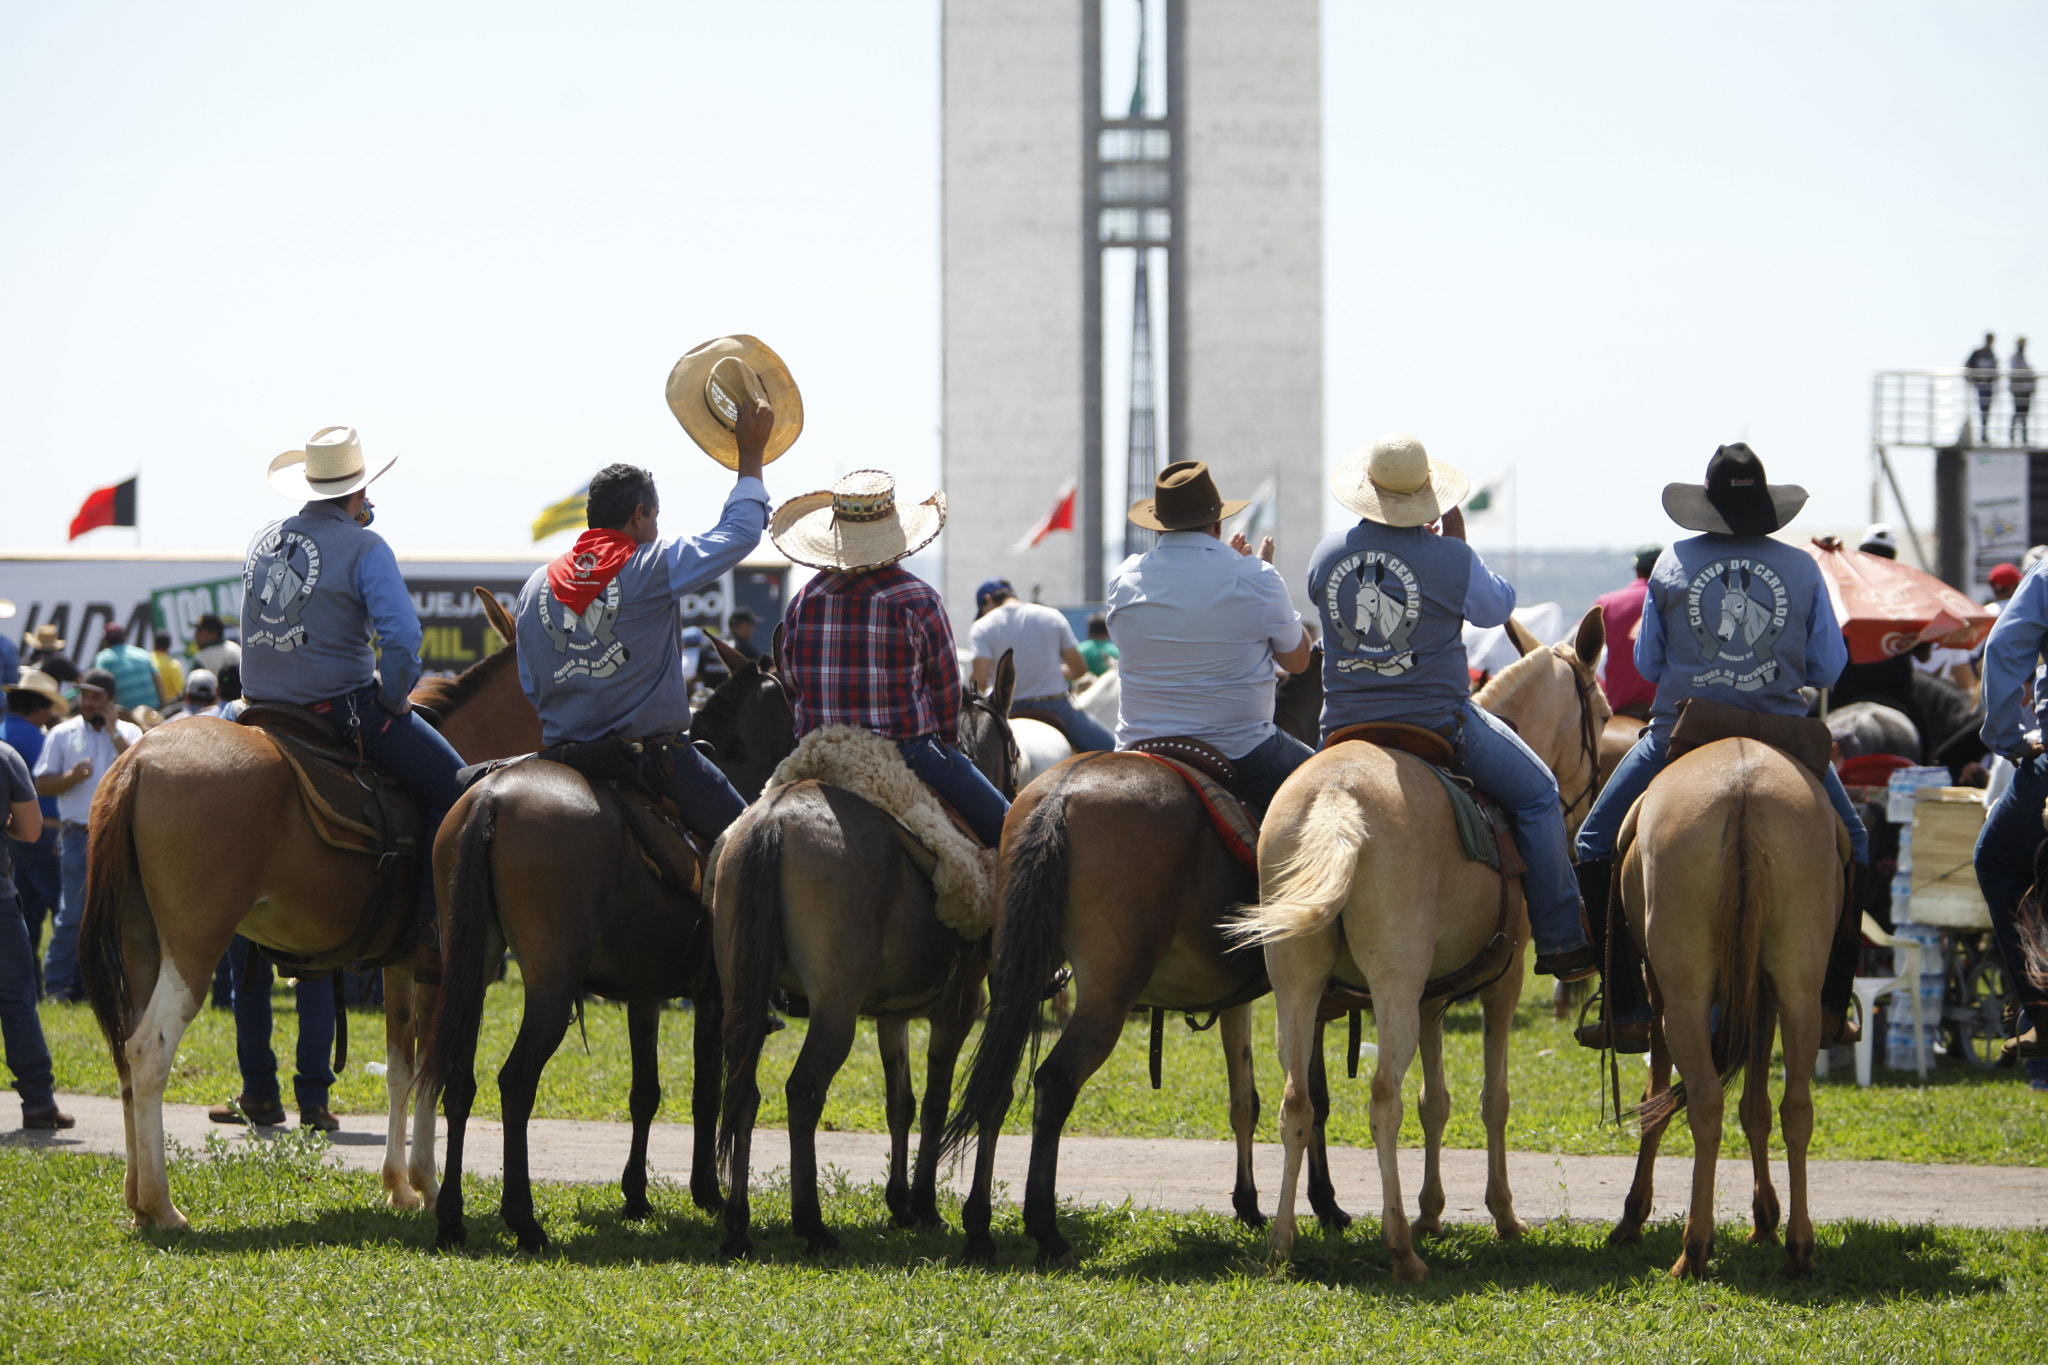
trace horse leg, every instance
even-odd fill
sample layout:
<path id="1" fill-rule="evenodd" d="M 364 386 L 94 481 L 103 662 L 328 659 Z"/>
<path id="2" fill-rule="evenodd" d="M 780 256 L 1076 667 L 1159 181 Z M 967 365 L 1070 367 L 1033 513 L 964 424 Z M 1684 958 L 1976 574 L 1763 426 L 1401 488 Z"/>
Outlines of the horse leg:
<path id="1" fill-rule="evenodd" d="M 1324 1052 L 1326 1026 L 1319 1022 L 1312 1047 L 1309 1085 L 1313 1124 L 1307 1156 L 1308 1196 L 1311 1207 L 1324 1231 L 1341 1233 L 1351 1225 L 1352 1217 L 1337 1203 L 1327 1153 L 1326 1128 L 1331 1106 L 1327 1068 Z"/>
<path id="2" fill-rule="evenodd" d="M 942 1231 L 947 1226 L 937 1207 L 936 1188 L 938 1161 L 958 1057 L 981 1007 L 981 976 L 977 970 L 970 980 L 950 989 L 941 1007 L 931 1014 L 927 1050 L 927 1086 L 920 1117 L 920 1141 L 912 1188 L 911 1214 L 916 1227 Z"/>
<path id="3" fill-rule="evenodd" d="M 176 1230 L 188 1226 L 186 1218 L 175 1206 L 169 1193 L 162 1121 L 163 1094 L 179 1041 L 197 1012 L 211 965 L 202 976 L 180 970 L 174 953 L 164 953 L 155 986 L 141 1018 L 124 1045 L 130 1076 L 134 1114 L 129 1161 L 134 1178 L 133 1207 L 137 1225 Z"/>
<path id="4" fill-rule="evenodd" d="M 877 1041 L 885 1080 L 885 1118 L 890 1136 L 890 1154 L 885 1199 L 894 1227 L 912 1227 L 908 1171 L 908 1133 L 915 1116 L 916 1102 L 910 1071 L 907 1018 L 878 1020 Z"/>
<path id="5" fill-rule="evenodd" d="M 400 1211 L 421 1209 L 423 1200 L 408 1178 L 406 1145 L 410 1094 L 413 1082 L 416 1031 L 412 997 L 413 976 L 409 967 L 392 966 L 384 969 L 385 1003 L 387 1114 L 386 1150 L 380 1177 L 390 1206 Z"/>
<path id="6" fill-rule="evenodd" d="M 812 1012 L 806 1038 L 785 1087 L 788 1110 L 788 1134 L 791 1155 L 790 1172 L 791 1221 L 793 1230 L 804 1237 L 811 1254 L 838 1249 L 839 1241 L 823 1224 L 818 1186 L 815 1136 L 831 1080 L 845 1063 L 854 1039 L 858 1005 L 857 997 L 825 997 L 822 993 L 811 995 Z M 907 1142 L 907 1129 L 899 1141 L 892 1132 L 892 1173 L 896 1156 Z"/>
<path id="7" fill-rule="evenodd" d="M 1411 1227 L 1412 1236 L 1435 1237 L 1442 1235 L 1441 1214 L 1446 1201 L 1441 1174 L 1441 1143 L 1450 1110 L 1450 1100 L 1443 1069 L 1443 1011 L 1437 1008 L 1420 1022 L 1419 1055 L 1422 1063 L 1423 1083 L 1416 1110 L 1425 1135 L 1425 1171 L 1417 1219 Z"/>
<path id="8" fill-rule="evenodd" d="M 1080 1088 L 1116 1047 L 1132 1000 L 1121 993 L 1095 989 L 1092 982 L 1084 982 L 1077 991 L 1079 1003 L 1071 1020 L 1033 1077 L 1034 1107 L 1031 1148 L 1023 1204 L 1023 1226 L 1039 1247 L 1037 1262 L 1041 1267 L 1070 1268 L 1076 1261 L 1070 1244 L 1059 1231 L 1056 1204 L 1057 1171 L 1060 1139 Z M 1000 1115 L 983 1120 L 1000 1125 Z M 993 1142 L 986 1144 L 992 1162 Z"/>
<path id="9" fill-rule="evenodd" d="M 551 980 L 539 974 L 539 963 L 525 964 L 535 975 L 529 977 L 520 1030 L 498 1078 L 503 1119 L 504 1175 L 501 1216 L 523 1252 L 544 1252 L 551 1243 L 533 1213 L 527 1129 L 541 1073 L 562 1040 L 569 1023 L 576 989 L 564 979 Z"/>
<path id="10" fill-rule="evenodd" d="M 1523 986 L 1521 955 L 1518 951 L 1501 977 L 1481 992 L 1484 1069 L 1481 1098 L 1481 1115 L 1487 1131 L 1488 1176 L 1485 1200 L 1500 1239 L 1516 1239 L 1528 1230 L 1515 1212 L 1507 1171 L 1507 1124 L 1511 1107 L 1508 1076 L 1510 1034 Z"/>
<path id="11" fill-rule="evenodd" d="M 631 1001 L 626 1009 L 632 1071 L 629 1095 L 629 1112 L 632 1123 L 632 1136 L 628 1162 L 622 1177 L 623 1217 L 634 1222 L 648 1217 L 652 1210 L 647 1200 L 647 1150 L 651 1125 L 662 1101 L 659 1080 L 658 1037 L 662 1000 Z"/>
<path id="12" fill-rule="evenodd" d="M 1774 1031 L 1768 1015 L 1765 1024 L 1753 1037 L 1743 1091 L 1739 1103 L 1739 1115 L 1749 1146 L 1753 1169 L 1753 1229 L 1748 1239 L 1751 1244 L 1777 1245 L 1780 1207 L 1769 1169 L 1768 1144 L 1771 1122 L 1768 1081 Z"/>
<path id="13" fill-rule="evenodd" d="M 1713 1059 L 1706 997 L 1667 1001 L 1664 1013 L 1667 1039 L 1679 1074 L 1685 1082 L 1688 1121 L 1695 1147 L 1690 1207 L 1683 1235 L 1683 1250 L 1669 1273 L 1674 1277 L 1704 1278 L 1714 1239 L 1714 1187 L 1724 1112 L 1724 1100 Z"/>
<path id="14" fill-rule="evenodd" d="M 1248 1227 L 1262 1228 L 1268 1220 L 1259 1210 L 1253 1162 L 1256 1127 L 1260 1111 L 1250 1043 L 1251 1005 L 1247 1004 L 1224 1011 L 1220 1017 L 1220 1035 L 1227 1065 L 1230 1121 L 1236 1145 L 1236 1172 L 1232 1200 L 1237 1220 Z"/>
<path id="15" fill-rule="evenodd" d="M 473 1045 L 464 1048 L 448 1065 L 447 1073 L 440 1078 L 443 1108 L 447 1126 L 447 1152 L 445 1170 L 445 1183 L 441 1185 L 435 1207 L 437 1222 L 437 1247 L 445 1249 L 465 1243 L 463 1172 L 467 1120 L 472 1110 L 477 1090 L 475 1067 L 475 1049 Z M 422 1104 L 431 1104 L 432 1096 L 422 1095 Z M 427 1132 L 431 1132 L 431 1112 L 429 1108 Z"/>
<path id="16" fill-rule="evenodd" d="M 724 1009 L 715 970 L 705 969 L 706 984 L 693 999 L 694 1028 L 693 1033 L 692 1124 L 693 1152 L 690 1186 L 693 1203 L 702 1211 L 717 1212 L 725 1201 L 719 1185 L 716 1154 L 716 1134 L 721 1097 L 723 1060 L 721 1030 Z"/>
<path id="17" fill-rule="evenodd" d="M 962 1205 L 963 1231 L 967 1234 L 961 1258 L 968 1263 L 988 1263 L 994 1260 L 996 1249 L 991 1233 L 993 1169 L 1002 1123 L 1014 1098 L 1014 1089 L 1007 1089 L 1002 1093 L 1000 1108 L 991 1103 L 992 1116 L 986 1112 L 978 1117 L 976 1151 L 969 1194 Z"/>
<path id="18" fill-rule="evenodd" d="M 407 1179 L 420 1198 L 422 1207 L 428 1211 L 436 1208 L 439 1195 L 439 1184 L 436 1172 L 436 1121 L 437 1087 L 417 1083 L 416 1093 L 409 1096 L 413 1112 L 407 1172 Z M 411 993 L 413 1001 L 414 1077 L 418 1078 L 422 1069 L 420 1061 L 427 1040 L 431 1038 L 437 1013 L 439 985 L 421 985 L 415 977 Z M 387 977 L 387 1000 L 390 987 Z"/>
<path id="19" fill-rule="evenodd" d="M 1265 954 L 1276 1001 L 1278 1050 L 1285 1077 L 1279 1124 L 1284 1150 L 1283 1174 L 1276 1215 L 1269 1227 L 1268 1266 L 1278 1271 L 1290 1262 L 1297 1231 L 1296 1205 L 1301 1165 L 1313 1131 L 1314 1109 L 1309 1093 L 1312 1054 L 1321 1033 L 1315 1016 L 1334 960 L 1334 935 L 1320 934 L 1267 944 Z"/>
<path id="20" fill-rule="evenodd" d="M 1804 1276 L 1813 1273 L 1815 1240 L 1808 1209 L 1806 1159 L 1815 1122 L 1810 1079 L 1819 1043 L 1818 987 L 1805 998 L 1805 1008 L 1782 1010 L 1781 1026 L 1787 1064 L 1779 1118 L 1787 1149 L 1788 1187 L 1791 1208 L 1786 1234 L 1787 1257 L 1784 1272 L 1789 1276 Z"/>
<path id="21" fill-rule="evenodd" d="M 1402 1116 L 1402 1090 L 1407 1070 L 1416 1052 L 1421 1028 L 1419 982 L 1389 983 L 1389 989 L 1372 980 L 1380 1049 L 1371 1084 L 1370 1127 L 1377 1154 L 1383 1194 L 1383 1239 L 1392 1257 L 1392 1279 L 1399 1284 L 1419 1284 L 1427 1277 L 1427 1268 L 1413 1250 L 1411 1231 L 1403 1206 L 1398 1165 L 1399 1138 Z"/>
<path id="22" fill-rule="evenodd" d="M 1670 1114 L 1660 1114 L 1643 1124 L 1635 1173 L 1621 1219 L 1611 1231 L 1607 1240 L 1609 1245 L 1636 1244 L 1642 1240 L 1642 1230 L 1651 1213 L 1654 1200 L 1654 1169 L 1662 1138 L 1670 1122 Z M 1654 1007 L 1656 996 L 1653 981 L 1650 1061 L 1645 1100 L 1670 1089 L 1672 1072 L 1670 1050 L 1663 1031 L 1661 1007 Z"/>

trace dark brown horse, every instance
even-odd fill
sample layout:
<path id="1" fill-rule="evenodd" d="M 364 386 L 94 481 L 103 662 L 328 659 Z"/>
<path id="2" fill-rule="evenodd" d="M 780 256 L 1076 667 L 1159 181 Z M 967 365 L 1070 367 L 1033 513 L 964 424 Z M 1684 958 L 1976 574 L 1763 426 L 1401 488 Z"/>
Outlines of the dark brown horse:
<path id="1" fill-rule="evenodd" d="M 331 848 L 319 838 L 305 812 L 292 770 L 271 740 L 256 729 L 213 719 L 196 719 L 152 729 L 111 768 L 93 798 L 87 904 L 79 930 L 85 985 L 120 1075 L 127 1148 L 126 1201 L 139 1225 L 178 1228 L 187 1223 L 169 1196 L 162 1126 L 162 1096 L 179 1041 L 201 1004 L 216 965 L 236 932 L 322 972 L 399 950 L 414 931 L 409 913 L 379 893 L 377 858 Z M 414 1208 L 435 1198 L 431 1103 L 422 1098 L 413 1117 L 416 1135 L 408 1165 L 405 1110 L 414 1072 L 416 1022 L 432 1012 L 431 991 L 415 992 L 410 956 L 386 966 L 387 1085 L 391 1104 L 382 1179 L 393 1207 Z M 427 683 L 415 697 L 437 704 L 444 733 L 469 762 L 500 757 L 538 746 L 539 722 L 519 686 L 510 646 L 479 662 L 453 683 Z M 407 889 L 414 883 L 405 858 L 388 884 Z"/>
<path id="2" fill-rule="evenodd" d="M 898 1226 L 941 1226 L 935 1191 L 939 1141 L 957 1055 L 981 1005 L 982 952 L 938 919 L 935 891 L 902 827 L 882 810 L 847 791 L 812 780 L 775 788 L 736 822 L 714 853 L 713 934 L 725 997 L 726 1097 L 718 1138 L 720 1158 L 730 1163 L 723 1256 L 743 1256 L 752 1250 L 748 1188 L 751 1137 L 760 1101 L 757 1070 L 772 995 L 781 988 L 805 998 L 810 1019 L 805 1041 L 786 1084 L 793 1226 L 814 1252 L 838 1245 L 821 1220 L 814 1136 L 829 1085 L 851 1050 L 858 1016 L 877 1018 L 893 1149 L 886 1198 Z M 961 712 L 959 748 L 998 789 L 1010 791 L 1012 744 L 1007 719 L 1015 671 L 1006 652 L 990 697 L 971 696 Z M 917 1106 L 909 1071 L 908 1020 L 929 1019 L 926 1091 L 914 1182 L 906 1177 L 908 1130 Z"/>
<path id="3" fill-rule="evenodd" d="M 1039 1243 L 1041 1263 L 1070 1263 L 1072 1253 L 1056 1222 L 1058 1141 L 1081 1087 L 1115 1049 L 1133 1008 L 1216 1014 L 1228 1068 L 1230 1121 L 1238 1145 L 1233 1207 L 1241 1223 L 1262 1226 L 1251 1159 L 1259 1109 L 1250 1042 L 1252 1004 L 1270 990 L 1261 951 L 1232 944 L 1227 934 L 1234 907 L 1257 899 L 1257 876 L 1229 854 L 1204 805 L 1179 774 L 1143 754 L 1076 755 L 1027 786 L 1006 821 L 989 1015 L 946 1139 L 949 1151 L 980 1133 L 972 1186 L 963 1210 L 969 1259 L 990 1259 L 993 1162 L 1021 1056 L 1036 1029 L 1047 982 L 1062 962 L 1071 962 L 1077 1004 L 1046 1060 L 1035 1072 L 1032 1148 L 1023 1208 L 1025 1229 Z M 1276 722 L 1311 746 L 1319 735 L 1321 653 L 1317 649 L 1303 673 L 1285 680 L 1276 698 Z M 1311 1170 L 1311 1203 L 1326 1225 L 1342 1228 L 1350 1218 L 1337 1204 L 1318 1141 Z M 1319 1069 L 1315 1079 L 1324 1115 L 1328 1108 L 1326 1081 Z"/>
<path id="4" fill-rule="evenodd" d="M 688 995 L 695 1005 L 692 1198 L 705 1210 L 722 1204 L 713 1152 L 721 1077 L 720 998 L 698 898 L 661 880 L 641 855 L 616 791 L 558 763 L 529 761 L 491 773 L 472 786 L 452 811 L 436 850 L 447 971 L 425 1093 L 444 1088 L 449 1147 L 437 1214 L 440 1246 L 464 1242 L 462 1164 L 466 1124 L 476 1093 L 475 1056 L 484 995 L 492 970 L 508 946 L 521 962 L 524 996 L 520 1032 L 498 1076 L 505 1132 L 505 1178 L 501 1214 L 524 1251 L 540 1251 L 549 1244 L 532 1206 L 526 1129 L 540 1078 L 586 991 L 626 1004 L 631 1054 L 631 1149 L 622 1180 L 626 1218 L 648 1215 L 646 1153 L 651 1124 L 660 1104 L 657 1035 L 665 1001 Z M 788 702 L 773 671 L 727 652 L 730 677 L 695 716 L 692 733 L 712 746 L 729 780 L 748 799 L 757 795 L 776 762 L 794 747 Z"/>

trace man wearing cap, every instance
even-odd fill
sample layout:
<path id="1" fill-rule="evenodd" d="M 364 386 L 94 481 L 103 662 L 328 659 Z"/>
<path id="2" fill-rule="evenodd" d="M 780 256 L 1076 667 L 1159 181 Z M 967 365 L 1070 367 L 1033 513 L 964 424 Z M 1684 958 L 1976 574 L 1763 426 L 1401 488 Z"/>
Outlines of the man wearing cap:
<path id="1" fill-rule="evenodd" d="M 1034 710 L 1052 715 L 1074 752 L 1108 752 L 1116 742 L 1100 724 L 1073 706 L 1066 685 L 1088 673 L 1070 622 L 1058 610 L 1040 604 L 1020 602 L 1008 580 L 996 579 L 985 582 L 976 590 L 977 618 L 970 629 L 971 677 L 975 687 L 987 690 L 996 663 L 1005 651 L 1011 652 L 1017 676 L 1010 715 Z"/>
<path id="2" fill-rule="evenodd" d="M 1555 776 L 1509 727 L 1473 703 L 1462 627 L 1505 625 L 1515 605 L 1515 590 L 1466 545 L 1460 504 L 1470 484 L 1460 471 L 1430 457 L 1415 436 L 1395 432 L 1340 463 L 1329 482 L 1337 501 L 1361 518 L 1355 527 L 1326 536 L 1311 559 L 1309 587 L 1323 623 L 1325 699 L 1321 721 L 1324 738 L 1351 724 L 1398 721 L 1435 730 L 1454 746 L 1453 769 L 1503 806 L 1512 818 L 1525 863 L 1524 887 L 1537 955 L 1535 971 L 1570 980 L 1593 974 L 1599 962 L 1582 925 Z M 1441 518 L 1441 535 L 1430 529 Z"/>
<path id="3" fill-rule="evenodd" d="M 946 521 L 943 492 L 907 509 L 896 503 L 894 478 L 879 470 L 857 470 L 840 479 L 832 489 L 795 497 L 776 511 L 769 530 L 775 546 L 790 560 L 822 570 L 792 598 L 784 618 L 783 657 L 791 687 L 796 737 L 828 725 L 860 725 L 893 742 L 911 770 L 959 813 L 985 845 L 997 847 L 1009 802 L 955 746 L 964 697 L 953 634 L 938 591 L 897 564 L 935 539 Z"/>
<path id="4" fill-rule="evenodd" d="M 419 676 L 422 632 L 411 597 L 388 544 L 369 528 L 376 512 L 366 489 L 395 463 L 396 455 L 373 467 L 366 463 L 356 429 L 336 425 L 319 430 L 303 449 L 281 453 L 270 465 L 269 482 L 279 493 L 307 500 L 297 513 L 259 529 L 245 554 L 242 607 L 242 684 L 249 700 L 297 704 L 326 717 L 343 737 L 420 799 L 427 814 L 422 846 L 429 849 L 443 817 L 460 793 L 454 776 L 462 763 L 455 750 L 411 708 L 409 693 Z M 420 857 L 417 912 L 428 925 L 434 922 L 432 859 Z"/>
<path id="5" fill-rule="evenodd" d="M 55 797 L 38 794 L 43 821 L 36 841 L 10 844 L 15 889 L 32 954 L 41 937 L 44 918 L 54 920 L 62 904 L 62 878 L 59 848 L 59 820 Z M 32 775 L 47 742 L 46 731 L 68 715 L 68 707 L 55 681 L 39 670 L 28 667 L 6 691 L 6 715 L 0 719 L 0 740 L 17 750 Z M 31 970 L 40 993 L 42 980 L 41 959 L 35 958 Z"/>
<path id="6" fill-rule="evenodd" d="M 201 616 L 194 627 L 193 638 L 195 649 L 194 661 L 196 666 L 214 674 L 218 681 L 231 666 L 239 672 L 241 664 L 241 649 L 239 643 L 226 639 L 223 619 L 218 614 L 208 613 Z"/>
<path id="7" fill-rule="evenodd" d="M 691 721 L 689 669 L 685 666 L 680 598 L 714 584 L 757 546 L 768 516 L 768 496 L 762 478 L 763 455 L 776 421 L 766 401 L 743 404 L 736 419 L 737 478 L 716 525 L 700 536 L 660 538 L 660 503 L 650 472 L 618 463 L 601 470 L 589 480 L 585 530 L 571 548 L 531 575 L 515 604 L 521 685 L 541 716 L 544 741 L 550 746 L 618 737 L 647 741 L 637 759 L 643 776 L 675 803 L 687 828 L 711 842 L 745 809 L 745 802 L 718 769 L 686 738 Z"/>
<path id="8" fill-rule="evenodd" d="M 1630 585 L 1595 599 L 1602 616 L 1604 638 L 1608 643 L 1601 666 L 1600 681 L 1613 713 L 1647 721 L 1656 686 L 1641 676 L 1635 668 L 1633 646 L 1643 610 L 1649 574 L 1662 551 L 1661 545 L 1647 544 L 1637 548 L 1634 561 L 1635 579 Z"/>
<path id="9" fill-rule="evenodd" d="M 75 1121 L 56 1106 L 52 1061 L 36 1009 L 36 987 L 33 958 L 24 920 L 18 910 L 11 878 L 10 849 L 31 846 L 39 838 L 42 819 L 35 788 L 26 764 L 12 747 L 0 741 L 0 822 L 6 837 L 0 839 L 0 1045 L 23 1106 L 23 1128 L 51 1130 L 73 1127 Z"/>
<path id="10" fill-rule="evenodd" d="M 2014 777 L 1990 807 L 1976 845 L 1974 863 L 2008 981 L 2014 984 L 2018 1010 L 2013 1047 L 2025 1058 L 2048 1057 L 2048 987 L 2029 973 L 2018 920 L 2019 902 L 2033 884 L 2034 857 L 2042 837 L 2042 810 L 2048 802 L 2048 758 L 2043 755 L 2042 726 L 2048 707 L 2048 670 L 2041 661 L 2048 644 L 2048 582 L 2038 562 L 2026 572 L 2005 603 L 1985 643 L 1982 664 L 1982 695 L 1986 716 L 1980 735 L 1987 748 L 2015 763 Z"/>
<path id="11" fill-rule="evenodd" d="M 106 670 L 114 677 L 116 702 L 119 707 L 132 712 L 136 707 L 159 707 L 166 698 L 153 657 L 146 651 L 127 642 L 126 627 L 111 622 L 104 629 L 101 648 L 93 659 L 93 668 Z"/>
<path id="12" fill-rule="evenodd" d="M 1632 805 L 1669 761 L 1668 746 L 1681 704 L 1696 697 L 1770 715 L 1804 716 L 1809 708 L 1800 687 L 1831 687 L 1849 658 L 1825 581 L 1805 550 L 1770 538 L 1803 507 L 1808 494 L 1796 485 L 1769 485 L 1763 463 L 1745 443 L 1720 446 L 1710 461 L 1704 486 L 1673 483 L 1663 491 L 1664 510 L 1681 526 L 1701 533 L 1666 548 L 1652 570 L 1634 658 L 1639 673 L 1657 686 L 1650 727 L 1608 780 L 1577 835 L 1578 874 L 1590 923 L 1604 936 L 1608 919 L 1611 864 L 1620 827 Z M 1616 971 L 1606 982 L 1617 1051 L 1648 1050 L 1650 1007 L 1639 970 Z M 1852 935 L 1831 957 L 1822 993 L 1823 1043 L 1855 1040 L 1846 1014 L 1857 946 Z M 1858 883 L 1868 881 L 1868 835 L 1832 768 L 1823 785 L 1852 840 Z M 1596 1022 L 1577 1031 L 1581 1044 L 1598 1049 L 1607 1042 L 1606 1030 Z"/>
<path id="13" fill-rule="evenodd" d="M 78 714 L 52 727 L 33 771 L 37 793 L 55 798 L 60 825 L 59 848 L 63 890 L 62 901 L 44 957 L 44 985 L 49 998 L 74 1001 L 85 999 L 77 956 L 78 928 L 85 904 L 89 812 L 94 792 L 113 762 L 142 736 L 138 726 L 118 718 L 114 677 L 106 669 L 94 668 L 85 673 L 79 683 Z"/>
<path id="14" fill-rule="evenodd" d="M 1118 746 L 1181 735 L 1203 741 L 1232 760 L 1240 796 L 1260 817 L 1287 777 L 1314 752 L 1273 723 L 1275 688 L 1280 673 L 1300 673 L 1310 660 L 1311 642 L 1280 575 L 1270 564 L 1274 543 L 1267 537 L 1255 557 L 1241 534 L 1225 544 L 1220 525 L 1247 505 L 1222 500 L 1205 463 L 1191 460 L 1170 465 L 1156 479 L 1154 495 L 1135 504 L 1127 515 L 1135 525 L 1162 533 L 1151 550 L 1124 560 L 1107 585 L 1108 627 L 1119 653 L 1122 686 Z"/>
<path id="15" fill-rule="evenodd" d="M 197 718 L 216 718 L 234 720 L 236 713 L 234 703 L 220 701 L 217 678 L 208 670 L 195 668 L 186 682 L 183 712 L 169 719 L 178 720 Z"/>

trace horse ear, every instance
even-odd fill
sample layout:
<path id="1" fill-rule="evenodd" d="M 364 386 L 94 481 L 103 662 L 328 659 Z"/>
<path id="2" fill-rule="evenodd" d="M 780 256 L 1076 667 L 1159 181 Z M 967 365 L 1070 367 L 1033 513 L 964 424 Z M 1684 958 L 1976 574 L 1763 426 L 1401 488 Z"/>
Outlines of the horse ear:
<path id="1" fill-rule="evenodd" d="M 1006 649 L 997 664 L 990 694 L 990 702 L 1000 714 L 1007 715 L 1010 708 L 1015 682 L 1015 669 L 1012 650 Z"/>
<path id="2" fill-rule="evenodd" d="M 1605 642 L 1604 633 L 1604 619 L 1600 609 L 1596 606 L 1588 611 L 1581 621 L 1575 637 L 1573 649 L 1579 661 L 1587 667 L 1592 667 L 1596 662 Z"/>
<path id="3" fill-rule="evenodd" d="M 473 590 L 483 607 L 492 629 L 506 645 L 514 644 L 516 638 L 516 629 L 510 616 L 494 594 L 484 586 L 475 586 Z"/>
<path id="4" fill-rule="evenodd" d="M 707 632 L 707 637 L 724 665 L 728 674 L 737 678 L 747 666 L 751 662 L 736 649 L 719 636 Z"/>
<path id="5" fill-rule="evenodd" d="M 787 677 L 785 662 L 785 631 L 783 622 L 778 621 L 772 633 L 771 642 L 771 652 L 775 673 L 780 677 Z"/>
<path id="6" fill-rule="evenodd" d="M 1511 614 L 1506 624 L 1506 635 L 1514 643 L 1519 655 L 1527 655 L 1540 647 L 1540 643 L 1522 622 Z"/>

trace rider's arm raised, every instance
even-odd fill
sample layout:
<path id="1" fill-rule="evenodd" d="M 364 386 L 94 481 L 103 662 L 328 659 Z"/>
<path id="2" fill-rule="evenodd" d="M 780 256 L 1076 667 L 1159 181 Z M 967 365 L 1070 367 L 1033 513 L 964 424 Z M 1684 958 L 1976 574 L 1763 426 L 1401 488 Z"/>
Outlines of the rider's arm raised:
<path id="1" fill-rule="evenodd" d="M 768 521 L 769 497 L 762 478 L 762 456 L 774 422 L 773 410 L 767 403 L 756 401 L 741 413 L 736 433 L 739 448 L 736 484 L 725 502 L 719 522 L 703 535 L 659 541 L 658 552 L 667 569 L 671 593 L 677 597 L 701 589 L 738 565 L 759 543 Z"/>

